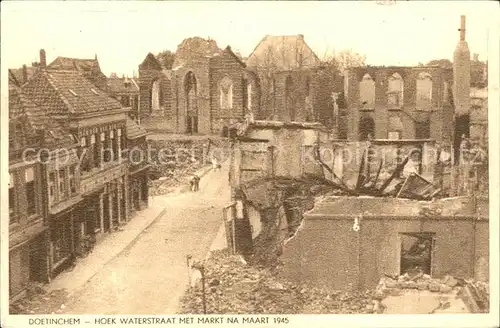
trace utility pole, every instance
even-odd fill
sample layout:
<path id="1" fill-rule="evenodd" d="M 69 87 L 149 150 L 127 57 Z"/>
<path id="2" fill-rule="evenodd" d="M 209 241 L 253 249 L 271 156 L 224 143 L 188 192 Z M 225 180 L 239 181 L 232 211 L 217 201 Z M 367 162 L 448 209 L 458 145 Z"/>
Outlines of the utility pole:
<path id="1" fill-rule="evenodd" d="M 206 304 L 206 300 L 205 281 L 205 268 L 203 264 L 201 263 L 195 263 L 191 266 L 194 268 L 200 271 L 201 275 L 202 291 L 203 314 L 207 314 Z"/>

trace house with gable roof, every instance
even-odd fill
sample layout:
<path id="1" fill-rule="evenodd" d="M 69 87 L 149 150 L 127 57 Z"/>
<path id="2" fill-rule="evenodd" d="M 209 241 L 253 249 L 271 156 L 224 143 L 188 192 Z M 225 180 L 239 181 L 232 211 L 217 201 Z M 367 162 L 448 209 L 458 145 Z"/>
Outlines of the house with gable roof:
<path id="1" fill-rule="evenodd" d="M 75 171 L 62 171 L 56 166 L 48 169 L 46 178 L 49 195 L 48 206 L 48 218 L 51 235 L 50 245 L 53 254 L 50 263 L 52 277 L 57 274 L 70 264 L 84 250 L 83 241 L 89 238 L 100 238 L 106 234 L 115 230 L 129 219 L 133 201 L 129 192 L 130 188 L 127 145 L 130 140 L 138 140 L 145 143 L 145 131 L 127 116 L 131 107 L 126 108 L 118 101 L 91 83 L 82 71 L 74 70 L 52 69 L 48 68 L 37 73 L 27 84 L 23 85 L 23 91 L 55 122 L 66 126 L 78 144 L 75 155 L 78 165 Z M 147 195 L 147 163 L 140 162 L 140 167 L 134 167 L 134 183 L 143 190 L 142 195 Z M 73 197 L 73 187 L 66 180 L 73 174 L 77 175 L 79 180 L 78 193 L 81 197 Z M 147 205 L 147 198 L 143 197 L 139 201 Z M 55 251 L 60 243 L 61 251 Z"/>
<path id="2" fill-rule="evenodd" d="M 15 76 L 10 76 L 9 81 L 9 182 L 8 186 L 9 220 L 9 291 L 10 299 L 14 300 L 23 297 L 32 282 L 46 282 L 50 280 L 51 272 L 51 259 L 54 254 L 63 254 L 66 250 L 60 237 L 51 233 L 49 220 L 47 215 L 49 203 L 54 195 L 46 184 L 47 179 L 50 169 L 58 165 L 58 172 L 63 172 L 64 176 L 61 182 L 63 186 L 68 186 L 68 199 L 79 200 L 78 158 L 72 151 L 76 149 L 77 141 L 65 125 L 50 119 L 42 107 L 34 103 L 22 89 Z M 67 151 L 63 154 L 59 153 L 60 148 Z M 61 229 L 66 228 L 62 224 Z"/>
<path id="3" fill-rule="evenodd" d="M 332 95 L 335 90 L 335 81 L 333 72 L 329 72 L 327 68 L 322 66 L 322 62 L 306 42 L 303 35 L 284 35 L 278 36 L 266 35 L 255 48 L 246 61 L 248 69 L 254 71 L 258 78 L 260 89 L 260 100 L 259 109 L 256 113 L 255 119 L 266 120 L 308 122 L 319 122 L 327 126 L 332 126 L 334 121 L 334 107 Z"/>

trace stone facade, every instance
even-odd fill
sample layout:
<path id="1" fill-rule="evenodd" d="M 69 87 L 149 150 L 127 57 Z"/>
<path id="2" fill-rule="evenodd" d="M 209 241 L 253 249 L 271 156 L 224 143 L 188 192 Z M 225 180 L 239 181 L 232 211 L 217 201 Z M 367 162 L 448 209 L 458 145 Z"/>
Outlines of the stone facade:
<path id="1" fill-rule="evenodd" d="M 283 36 L 268 36 L 259 43 L 246 62 L 249 69 L 255 72 L 258 77 L 260 86 L 260 108 L 255 114 L 256 119 L 269 120 L 304 122 L 319 122 L 330 127 L 333 120 L 333 111 L 332 94 L 334 90 L 334 81 L 333 76 L 328 68 L 321 66 L 321 62 L 305 41 L 303 35 Z"/>
<path id="2" fill-rule="evenodd" d="M 341 123 L 347 127 L 347 140 L 366 140 L 369 135 L 376 139 L 432 139 L 440 143 L 451 144 L 453 134 L 453 120 L 454 114 L 451 95 L 452 77 L 452 70 L 436 67 L 366 67 L 350 69 L 346 74 L 345 83 L 346 109 L 341 111 Z M 419 86 L 419 81 L 423 81 L 422 75 L 426 77 L 424 89 Z M 392 82 L 399 79 L 398 83 Z"/>
<path id="3" fill-rule="evenodd" d="M 333 121 L 333 111 L 332 96 L 334 81 L 327 69 L 320 67 L 319 59 L 307 45 L 302 36 L 280 37 L 266 36 L 245 63 L 228 47 L 221 51 L 213 40 L 207 40 L 197 37 L 185 39 L 178 47 L 172 69 L 167 69 L 152 53 L 148 54 L 139 68 L 139 76 L 141 115 L 141 124 L 151 131 L 174 133 L 201 134 L 219 134 L 224 132 L 229 125 L 242 120 L 250 114 L 256 119 L 269 119 L 283 121 L 314 122 L 319 121 L 330 126 Z M 260 48 L 277 47 L 283 42 L 288 45 L 285 56 L 265 67 L 260 64 L 259 59 L 263 55 Z M 307 54 L 299 64 L 296 59 L 295 53 Z"/>
<path id="4" fill-rule="evenodd" d="M 213 40 L 205 40 L 201 38 L 188 38 L 179 45 L 172 69 L 167 69 L 150 53 L 139 67 L 139 81 L 141 105 L 141 124 L 151 131 L 196 134 L 218 134 L 232 122 L 243 119 L 246 106 L 243 102 L 246 97 L 247 90 L 243 90 L 244 81 L 246 76 L 245 65 L 228 47 L 223 50 L 219 49 Z M 220 82 L 225 78 L 230 83 L 231 104 L 221 109 L 221 97 Z M 155 83 L 159 83 L 159 92 L 155 91 Z M 159 106 L 155 106 L 156 101 L 154 97 L 158 98 Z"/>

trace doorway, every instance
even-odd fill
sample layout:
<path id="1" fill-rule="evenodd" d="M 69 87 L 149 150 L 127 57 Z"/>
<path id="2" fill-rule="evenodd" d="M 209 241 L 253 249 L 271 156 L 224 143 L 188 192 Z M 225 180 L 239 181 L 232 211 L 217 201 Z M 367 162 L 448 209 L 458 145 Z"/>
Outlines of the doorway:
<path id="1" fill-rule="evenodd" d="M 431 275 L 432 270 L 432 256 L 434 244 L 434 233 L 430 232 L 416 232 L 414 233 L 400 233 L 401 246 L 400 251 L 400 274 L 410 273 L 409 274 L 421 272 L 425 274 Z"/>
<path id="2" fill-rule="evenodd" d="M 375 125 L 374 121 L 371 117 L 367 116 L 362 116 L 359 122 L 359 141 L 365 141 L 369 139 L 369 137 L 373 138 L 375 134 Z"/>
<path id="3" fill-rule="evenodd" d="M 108 232 L 110 229 L 110 218 L 109 214 L 110 206 L 109 198 L 107 194 L 106 193 L 103 197 L 103 207 L 104 225 L 104 232 Z"/>

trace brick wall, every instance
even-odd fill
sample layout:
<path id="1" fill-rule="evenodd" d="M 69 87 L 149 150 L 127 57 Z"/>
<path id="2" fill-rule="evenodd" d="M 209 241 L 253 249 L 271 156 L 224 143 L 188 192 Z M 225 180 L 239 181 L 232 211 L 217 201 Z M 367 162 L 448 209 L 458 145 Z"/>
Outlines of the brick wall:
<path id="1" fill-rule="evenodd" d="M 223 126 L 227 126 L 230 122 L 244 118 L 246 104 L 243 103 L 245 90 L 243 80 L 246 76 L 244 68 L 233 56 L 226 51 L 224 51 L 221 56 L 214 57 L 210 59 L 210 113 L 212 120 L 211 132 L 219 134 L 221 133 Z M 233 95 L 233 104 L 231 109 L 222 109 L 220 102 L 220 90 L 219 86 L 222 79 L 227 76 L 232 81 Z"/>
<path id="2" fill-rule="evenodd" d="M 453 132 L 453 109 L 447 97 L 443 97 L 444 93 L 444 82 L 451 84 L 451 71 L 442 68 L 416 67 L 368 67 L 355 69 L 348 72 L 347 97 L 347 112 L 348 120 L 347 124 L 348 136 L 349 140 L 358 140 L 359 125 L 360 118 L 364 115 L 372 117 L 375 123 L 375 138 L 383 139 L 388 137 L 387 133 L 391 128 L 389 122 L 391 116 L 398 116 L 403 124 L 402 139 L 416 138 L 416 122 L 428 121 L 430 125 L 430 138 L 439 142 L 450 140 Z M 417 77 L 422 72 L 429 73 L 432 77 L 432 96 L 431 109 L 424 111 L 416 108 L 416 95 Z M 402 77 L 404 85 L 403 98 L 403 107 L 399 110 L 392 110 L 387 106 L 388 100 L 388 79 L 393 73 L 397 73 Z M 373 111 L 358 110 L 361 108 L 359 92 L 359 83 L 366 73 L 370 74 L 375 83 L 375 107 Z"/>
<path id="3" fill-rule="evenodd" d="M 311 286 L 341 290 L 352 288 L 369 289 L 374 288 L 384 274 L 400 275 L 399 260 L 399 232 L 434 232 L 436 237 L 432 260 L 432 275 L 438 279 L 448 274 L 462 277 L 474 277 L 479 259 L 488 257 L 488 251 L 485 243 L 488 239 L 488 219 L 475 223 L 473 218 L 427 219 L 422 221 L 418 218 L 392 218 L 388 221 L 382 217 L 363 217 L 359 233 L 352 230 L 355 213 L 352 217 L 334 218 L 318 215 L 310 218 L 306 215 L 300 231 L 286 246 L 282 258 L 284 269 L 280 274 L 293 282 L 298 284 L 305 283 Z"/>
<path id="4" fill-rule="evenodd" d="M 177 81 L 173 88 L 177 96 L 177 126 L 176 133 L 187 133 L 187 105 L 185 89 L 184 85 L 186 76 L 189 72 L 193 72 L 196 80 L 198 117 L 198 133 L 205 134 L 210 134 L 210 107 L 209 72 L 209 58 L 206 57 L 188 58 L 184 66 L 175 71 L 175 76 Z"/>

